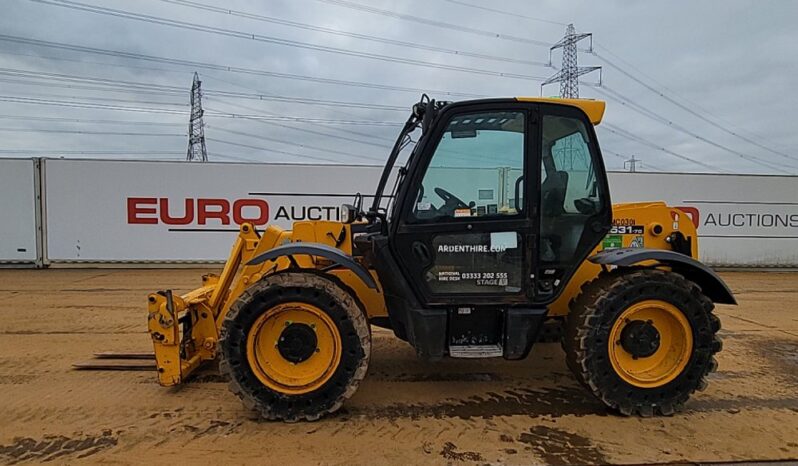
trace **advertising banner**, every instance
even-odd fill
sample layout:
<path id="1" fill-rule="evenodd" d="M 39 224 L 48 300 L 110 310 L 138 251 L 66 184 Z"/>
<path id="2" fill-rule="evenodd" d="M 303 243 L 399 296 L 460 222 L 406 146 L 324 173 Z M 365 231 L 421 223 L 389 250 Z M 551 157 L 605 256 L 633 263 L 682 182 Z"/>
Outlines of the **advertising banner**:
<path id="1" fill-rule="evenodd" d="M 51 262 L 78 261 L 100 262 L 107 261 L 221 261 L 226 259 L 241 222 L 250 222 L 261 228 L 271 224 L 287 228 L 296 220 L 337 220 L 341 203 L 351 203 L 356 192 L 373 193 L 382 169 L 378 166 L 333 166 L 193 163 L 177 162 L 134 162 L 63 160 L 46 160 L 47 256 Z"/>

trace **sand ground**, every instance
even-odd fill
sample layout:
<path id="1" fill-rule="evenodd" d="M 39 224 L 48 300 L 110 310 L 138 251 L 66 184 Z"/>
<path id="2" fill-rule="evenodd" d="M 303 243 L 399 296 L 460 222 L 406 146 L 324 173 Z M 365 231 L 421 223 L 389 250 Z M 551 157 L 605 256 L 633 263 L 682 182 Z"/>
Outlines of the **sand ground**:
<path id="1" fill-rule="evenodd" d="M 580 388 L 567 370 L 559 344 L 538 344 L 524 362 L 450 360 L 433 364 L 417 360 L 411 348 L 384 330 L 375 330 L 370 373 L 358 392 L 338 414 L 313 423 L 286 424 L 254 420 L 214 373 L 173 389 L 161 388 L 150 372 L 79 372 L 70 370 L 71 363 L 87 359 L 94 350 L 143 351 L 151 349 L 145 329 L 145 295 L 155 289 L 189 290 L 198 283 L 201 270 L 163 270 L 58 269 L 54 270 L 0 270 L 0 445 L 0 463 L 41 462 L 167 463 L 358 464 L 486 464 L 680 463 L 685 462 L 798 459 L 798 273 L 732 272 L 722 274 L 739 297 L 739 307 L 719 306 L 724 348 L 707 390 L 694 396 L 684 412 L 668 418 L 626 418 L 612 415 Z"/>

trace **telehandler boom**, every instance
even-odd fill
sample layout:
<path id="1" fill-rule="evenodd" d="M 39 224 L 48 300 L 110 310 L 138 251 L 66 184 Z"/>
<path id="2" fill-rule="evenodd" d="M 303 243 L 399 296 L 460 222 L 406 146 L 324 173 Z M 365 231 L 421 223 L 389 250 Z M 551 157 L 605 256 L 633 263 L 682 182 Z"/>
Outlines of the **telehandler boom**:
<path id="1" fill-rule="evenodd" d="M 686 213 L 659 202 L 612 205 L 605 170 L 594 128 L 603 118 L 605 102 L 573 99 L 511 98 L 439 103 L 424 96 L 415 106 L 398 137 L 367 209 L 361 196 L 341 209 L 342 221 L 297 221 L 290 232 L 271 225 L 261 232 L 244 223 L 221 274 L 203 276 L 201 287 L 179 297 L 168 290 L 149 294 L 148 325 L 154 346 L 159 382 L 166 387 L 181 383 L 205 362 L 216 359 L 233 392 L 249 407 L 268 419 L 313 420 L 337 410 L 354 393 L 367 372 L 371 350 L 371 325 L 389 328 L 424 358 L 526 358 L 545 324 L 560 322 L 564 327 L 562 343 L 568 365 L 582 385 L 612 409 L 626 415 L 670 415 L 682 406 L 694 391 L 705 388 L 707 374 L 716 368 L 715 354 L 721 349 L 713 303 L 736 304 L 730 290 L 712 270 L 699 262 L 696 229 Z M 411 134 L 418 137 L 410 150 Z"/>

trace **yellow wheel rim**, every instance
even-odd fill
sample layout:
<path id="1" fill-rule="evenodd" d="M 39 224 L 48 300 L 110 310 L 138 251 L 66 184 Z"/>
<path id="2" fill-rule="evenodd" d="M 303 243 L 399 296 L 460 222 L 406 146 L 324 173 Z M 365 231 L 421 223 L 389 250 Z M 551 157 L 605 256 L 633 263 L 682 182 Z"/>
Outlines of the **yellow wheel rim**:
<path id="1" fill-rule="evenodd" d="M 672 304 L 659 300 L 646 300 L 634 304 L 624 311 L 616 320 L 611 330 L 608 345 L 610 361 L 615 372 L 625 381 L 634 386 L 644 388 L 654 388 L 662 386 L 674 380 L 685 369 L 692 353 L 693 341 L 692 329 L 687 319 L 681 311 Z M 657 335 L 658 347 L 651 346 L 652 354 L 636 355 L 630 350 L 630 337 L 635 337 L 634 333 L 646 325 L 657 330 L 653 332 L 648 328 L 649 336 L 653 333 Z"/>
<path id="2" fill-rule="evenodd" d="M 269 309 L 256 320 L 247 335 L 247 359 L 251 368 L 258 379 L 270 389 L 289 395 L 299 395 L 311 392 L 319 388 L 330 379 L 339 365 L 341 358 L 341 338 L 335 323 L 325 312 L 313 305 L 297 302 L 290 302 L 277 305 Z M 303 355 L 299 358 L 286 358 L 286 352 L 291 350 L 291 342 L 298 343 L 297 333 L 303 336 Z"/>

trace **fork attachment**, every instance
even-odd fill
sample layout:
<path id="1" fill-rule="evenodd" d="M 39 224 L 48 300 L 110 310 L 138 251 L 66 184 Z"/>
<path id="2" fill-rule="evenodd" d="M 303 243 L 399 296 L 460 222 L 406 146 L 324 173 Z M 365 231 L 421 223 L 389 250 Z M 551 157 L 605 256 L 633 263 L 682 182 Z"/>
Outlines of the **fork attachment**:
<path id="1" fill-rule="evenodd" d="M 202 278 L 204 286 L 182 297 L 174 296 L 171 290 L 159 291 L 148 296 L 148 329 L 153 342 L 159 382 L 163 386 L 171 386 L 181 383 L 183 379 L 204 361 L 214 359 L 216 354 L 217 331 L 213 316 L 208 304 L 208 300 L 215 287 L 216 277 L 211 274 Z"/>

